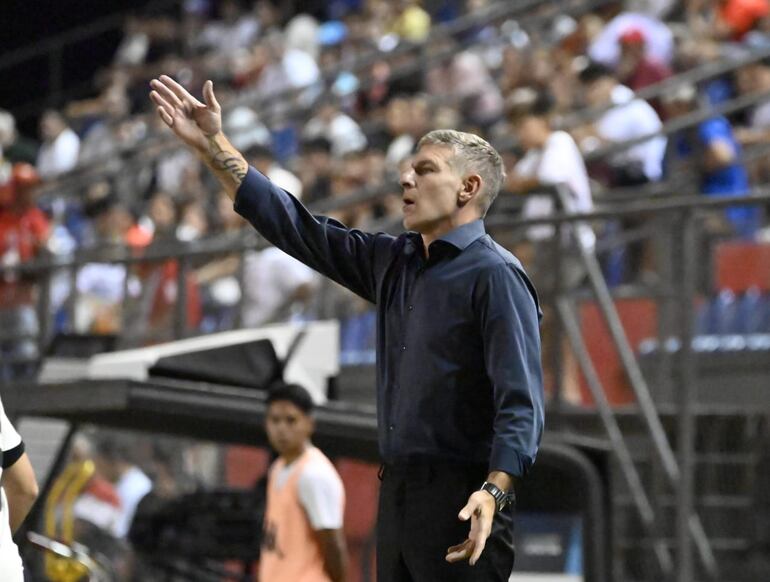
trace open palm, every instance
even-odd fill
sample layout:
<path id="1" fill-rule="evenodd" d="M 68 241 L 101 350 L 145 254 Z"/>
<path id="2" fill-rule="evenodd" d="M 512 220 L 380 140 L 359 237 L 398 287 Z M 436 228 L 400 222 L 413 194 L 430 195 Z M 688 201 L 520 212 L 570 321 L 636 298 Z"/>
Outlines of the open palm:
<path id="1" fill-rule="evenodd" d="M 195 98 L 183 87 L 169 76 L 162 75 L 157 79 L 152 79 L 151 84 L 152 90 L 150 96 L 157 107 L 158 114 L 167 126 L 172 129 L 177 136 L 188 145 L 200 151 L 206 150 L 208 139 L 221 131 L 221 108 L 215 97 L 211 80 L 205 82 L 203 89 L 204 104 Z"/>

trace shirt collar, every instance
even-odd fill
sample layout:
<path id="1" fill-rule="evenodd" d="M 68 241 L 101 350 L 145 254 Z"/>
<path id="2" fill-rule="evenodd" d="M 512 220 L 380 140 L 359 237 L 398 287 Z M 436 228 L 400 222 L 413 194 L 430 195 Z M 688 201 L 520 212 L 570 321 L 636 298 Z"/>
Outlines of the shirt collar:
<path id="1" fill-rule="evenodd" d="M 474 221 L 460 226 L 441 236 L 435 242 L 447 243 L 460 251 L 464 250 L 473 242 L 486 234 L 486 232 L 483 220 L 479 219 Z M 422 236 L 417 232 L 411 231 L 407 233 L 407 242 L 406 252 L 411 254 L 416 249 L 422 249 L 423 245 Z"/>
<path id="2" fill-rule="evenodd" d="M 483 220 L 479 219 L 460 226 L 445 234 L 437 239 L 448 243 L 460 250 L 464 250 L 472 243 L 486 234 Z"/>

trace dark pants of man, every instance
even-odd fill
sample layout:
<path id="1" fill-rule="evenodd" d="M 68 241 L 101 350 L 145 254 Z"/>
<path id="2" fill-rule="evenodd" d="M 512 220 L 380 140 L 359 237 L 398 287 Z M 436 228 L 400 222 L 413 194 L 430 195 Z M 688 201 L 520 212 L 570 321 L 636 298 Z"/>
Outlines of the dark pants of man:
<path id="1" fill-rule="evenodd" d="M 480 488 L 487 475 L 487 467 L 419 461 L 396 465 L 385 465 L 382 472 L 378 514 L 377 539 L 377 582 L 508 582 L 514 563 L 513 532 L 513 506 L 495 515 L 492 531 L 481 557 L 474 567 L 466 561 L 451 564 L 444 560 L 449 547 L 463 542 L 469 536 L 470 522 L 459 521 L 458 515 L 472 493 Z"/>

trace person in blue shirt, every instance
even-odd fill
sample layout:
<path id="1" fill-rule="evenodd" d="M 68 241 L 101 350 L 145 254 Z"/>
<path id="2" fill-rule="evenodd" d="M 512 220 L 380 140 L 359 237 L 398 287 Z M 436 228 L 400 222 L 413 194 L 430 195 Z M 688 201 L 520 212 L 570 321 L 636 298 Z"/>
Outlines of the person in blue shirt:
<path id="1" fill-rule="evenodd" d="M 361 233 L 327 217 L 311 215 L 300 202 L 252 168 L 221 132 L 221 113 L 210 80 L 203 87 L 203 104 L 168 76 L 151 81 L 151 96 L 164 123 L 210 167 L 234 202 L 234 207 L 271 243 L 377 306 L 377 377 L 378 437 L 383 466 L 378 516 L 378 581 L 508 581 L 514 562 L 512 490 L 516 480 L 524 476 L 535 461 L 544 423 L 539 324 L 541 314 L 535 290 L 517 259 L 487 236 L 482 220 L 505 178 L 501 156 L 485 141 L 474 135 L 448 130 L 431 132 L 420 140 L 416 154 L 401 176 L 405 235 Z"/>
<path id="2" fill-rule="evenodd" d="M 695 164 L 701 193 L 708 196 L 747 195 L 750 189 L 748 173 L 743 163 L 741 147 L 736 140 L 731 125 L 725 117 L 719 115 L 710 118 L 690 128 L 679 131 L 670 137 L 668 150 L 665 161 L 667 175 L 675 175 L 683 163 Z M 736 206 L 725 209 L 724 214 L 731 227 L 734 234 L 742 238 L 751 239 L 760 226 L 760 218 L 759 208 L 755 206 Z M 693 87 L 685 85 L 664 96 L 663 101 L 668 118 L 672 119 L 696 111 L 698 104 L 697 90 Z"/>

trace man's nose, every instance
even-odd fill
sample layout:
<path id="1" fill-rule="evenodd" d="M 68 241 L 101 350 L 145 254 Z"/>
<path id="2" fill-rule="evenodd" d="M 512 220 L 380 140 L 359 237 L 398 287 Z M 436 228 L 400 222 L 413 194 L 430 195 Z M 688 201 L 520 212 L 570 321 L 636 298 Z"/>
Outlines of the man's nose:
<path id="1" fill-rule="evenodd" d="M 409 170 L 401 173 L 400 180 L 400 184 L 403 189 L 411 188 L 415 186 L 414 179 L 414 170 Z"/>

